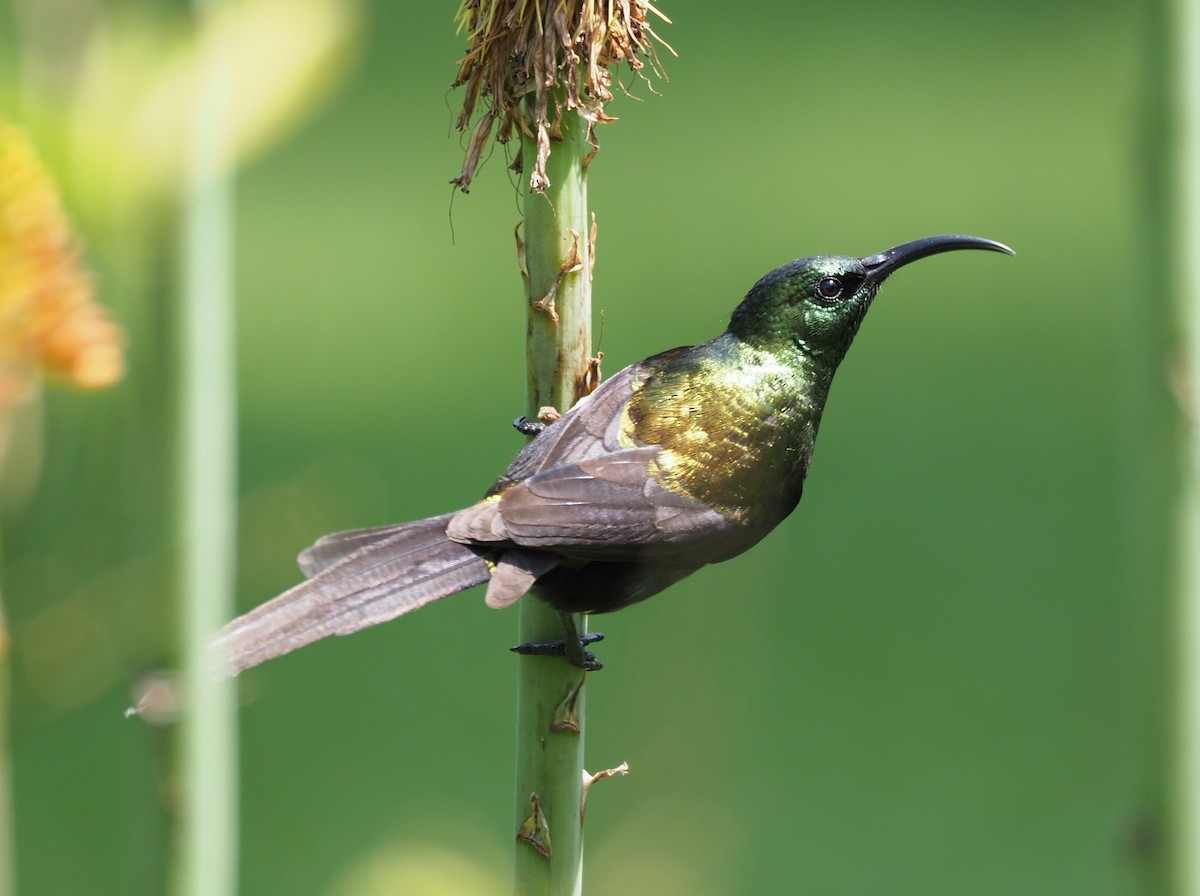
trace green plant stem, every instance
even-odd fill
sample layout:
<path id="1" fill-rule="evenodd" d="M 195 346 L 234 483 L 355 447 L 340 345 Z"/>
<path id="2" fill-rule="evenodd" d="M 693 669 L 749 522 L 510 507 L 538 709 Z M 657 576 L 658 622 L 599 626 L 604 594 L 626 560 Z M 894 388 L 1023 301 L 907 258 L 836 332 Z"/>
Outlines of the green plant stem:
<path id="1" fill-rule="evenodd" d="M 1200 0 L 1182 0 L 1167 7 L 1173 12 L 1175 43 L 1172 56 L 1177 62 L 1176 95 L 1172 97 L 1176 121 L 1174 153 L 1167 156 L 1172 159 L 1178 205 L 1170 219 L 1177 226 L 1169 244 L 1176 257 L 1172 269 L 1178 271 L 1178 284 L 1174 292 L 1178 305 L 1177 314 L 1184 346 L 1178 382 L 1186 384 L 1178 397 L 1184 404 L 1184 481 L 1179 493 L 1179 638 L 1177 747 L 1175 792 L 1178 800 L 1176 819 L 1178 832 L 1172 844 L 1178 893 L 1200 894 L 1200 440 L 1196 429 L 1200 378 L 1200 261 L 1196 257 L 1200 228 L 1200 60 Z"/>
<path id="2" fill-rule="evenodd" d="M 236 892 L 236 703 L 233 682 L 217 675 L 208 639 L 234 613 L 236 497 L 236 407 L 232 269 L 232 189 L 223 161 L 233 89 L 228 68 L 218 60 L 201 78 L 196 100 L 190 171 L 184 195 L 180 399 L 181 417 L 179 523 L 183 541 L 181 564 L 183 715 L 180 752 L 181 812 L 178 835 L 177 892 L 186 896 L 226 896 Z M 197 18 L 202 24 L 212 4 L 196 0 Z"/>
<path id="3" fill-rule="evenodd" d="M 547 404 L 564 412 L 573 402 L 590 357 L 590 266 L 585 160 L 589 149 L 584 121 L 570 111 L 563 123 L 564 141 L 552 144 L 547 170 L 550 185 L 542 195 L 525 191 L 523 233 L 528 292 L 528 396 L 531 415 Z M 531 795 L 536 794 L 548 827 L 551 854 L 548 859 L 529 843 L 519 839 L 516 844 L 515 891 L 520 896 L 561 896 L 582 891 L 582 826 L 581 815 L 584 726 L 583 672 L 558 658 L 519 657 L 516 811 L 518 828 L 531 817 Z M 541 601 L 528 596 L 520 602 L 519 641 L 552 641 L 563 636 L 559 615 Z M 574 692 L 577 729 L 552 730 L 556 711 Z M 536 304 L 554 290 L 554 318 Z M 523 151 L 528 173 L 536 148 L 527 140 Z M 583 263 L 582 271 L 561 273 L 576 255 Z M 575 620 L 580 633 L 586 632 L 586 616 Z"/>
<path id="4" fill-rule="evenodd" d="M 17 877 L 15 863 L 14 832 L 15 808 L 12 798 L 12 769 L 10 736 L 11 696 L 11 645 L 2 596 L 0 593 L 0 896 L 15 896 Z"/>
<path id="5" fill-rule="evenodd" d="M 1176 241 L 1177 181 L 1175 128 L 1177 113 L 1174 0 L 1156 0 L 1143 6 L 1143 87 L 1139 133 L 1144 164 L 1137 252 L 1142 280 L 1139 299 L 1128 309 L 1123 361 L 1121 419 L 1122 474 L 1117 477 L 1123 492 L 1122 513 L 1126 554 L 1121 589 L 1138 599 L 1129 601 L 1121 624 L 1124 665 L 1119 678 L 1130 719 L 1124 749 L 1129 756 L 1136 804 L 1123 833 L 1132 851 L 1144 860 L 1136 864 L 1141 892 L 1157 894 L 1170 892 L 1173 879 L 1182 871 L 1173 842 L 1182 807 L 1177 778 L 1182 770 L 1175 760 L 1182 720 L 1183 691 L 1174 687 L 1183 671 L 1177 651 L 1186 647 L 1175 634 L 1183 607 L 1175 598 L 1176 544 L 1180 485 L 1178 407 L 1167 389 L 1166 364 L 1177 338 L 1175 315 L 1178 280 Z"/>

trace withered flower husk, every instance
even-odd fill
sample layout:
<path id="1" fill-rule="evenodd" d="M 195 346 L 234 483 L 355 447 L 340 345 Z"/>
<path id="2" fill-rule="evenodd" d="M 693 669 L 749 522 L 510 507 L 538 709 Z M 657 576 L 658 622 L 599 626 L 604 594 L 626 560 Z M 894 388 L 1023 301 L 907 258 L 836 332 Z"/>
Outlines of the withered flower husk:
<path id="1" fill-rule="evenodd" d="M 561 116 L 575 110 L 587 122 L 589 142 L 595 146 L 594 125 L 615 120 L 605 112 L 606 104 L 613 98 L 611 66 L 624 62 L 638 76 L 648 81 L 645 68 L 664 78 L 653 42 L 675 52 L 651 29 L 648 13 L 668 22 L 665 16 L 645 0 L 463 0 L 456 16 L 460 33 L 468 32 L 468 52 L 459 62 L 459 72 L 453 87 L 465 87 L 463 105 L 455 126 L 468 135 L 462 172 L 451 182 L 466 193 L 494 130 L 497 142 L 506 143 L 515 134 L 531 139 L 537 150 L 527 173 L 532 191 L 542 192 L 548 184 L 546 162 L 552 142 L 561 138 Z"/>

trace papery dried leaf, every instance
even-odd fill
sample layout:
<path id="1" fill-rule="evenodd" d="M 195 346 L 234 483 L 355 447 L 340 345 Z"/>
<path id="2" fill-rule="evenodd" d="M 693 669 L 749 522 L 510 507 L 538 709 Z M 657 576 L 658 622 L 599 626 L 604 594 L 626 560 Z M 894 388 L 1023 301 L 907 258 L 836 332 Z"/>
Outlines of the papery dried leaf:
<path id="1" fill-rule="evenodd" d="M 514 234 L 516 245 L 518 259 L 518 263 L 521 276 L 527 286 L 530 282 L 524 241 L 521 236 L 522 223 L 518 222 L 514 228 Z"/>
<path id="2" fill-rule="evenodd" d="M 530 798 L 531 810 L 529 817 L 520 825 L 517 835 L 517 840 L 529 843 L 544 859 L 551 859 L 553 851 L 548 823 L 545 815 L 541 808 L 538 796 L 535 792 Z"/>
<path id="3" fill-rule="evenodd" d="M 465 193 L 469 193 L 469 188 L 473 174 L 484 149 L 490 138 L 494 119 L 491 114 L 486 114 L 478 121 L 471 134 L 468 142 L 468 146 L 461 174 L 451 182 Z"/>

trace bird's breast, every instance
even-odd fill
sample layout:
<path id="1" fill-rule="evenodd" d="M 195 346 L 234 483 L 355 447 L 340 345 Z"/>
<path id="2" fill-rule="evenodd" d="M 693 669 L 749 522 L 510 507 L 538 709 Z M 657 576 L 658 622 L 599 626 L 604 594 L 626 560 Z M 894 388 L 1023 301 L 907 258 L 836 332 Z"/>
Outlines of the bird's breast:
<path id="1" fill-rule="evenodd" d="M 664 371 L 636 384 L 621 427 L 631 444 L 652 444 L 661 446 L 649 474 L 668 490 L 697 500 L 717 510 L 731 523 L 766 532 L 784 518 L 798 502 L 814 439 L 816 422 L 793 369 L 770 358 L 750 357 L 731 364 L 727 358 L 703 358 L 685 368 Z"/>

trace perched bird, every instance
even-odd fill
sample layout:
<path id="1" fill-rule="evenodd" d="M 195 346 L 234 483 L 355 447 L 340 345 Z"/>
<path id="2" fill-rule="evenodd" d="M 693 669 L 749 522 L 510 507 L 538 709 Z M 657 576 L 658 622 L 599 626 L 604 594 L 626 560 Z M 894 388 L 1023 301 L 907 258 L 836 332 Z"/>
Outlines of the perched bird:
<path id="1" fill-rule="evenodd" d="M 299 555 L 299 564 L 308 580 L 228 624 L 215 639 L 232 674 L 331 634 L 344 635 L 391 619 L 471 586 L 487 582 L 486 604 L 504 608 L 531 590 L 563 615 L 565 639 L 556 646 L 528 645 L 525 652 L 557 651 L 582 668 L 600 667 L 578 638 L 570 614 L 611 612 L 652 596 L 704 566 L 731 558 L 752 547 L 793 511 L 801 495 L 831 380 L 885 278 L 902 266 L 930 255 L 960 248 L 1013 252 L 999 242 L 954 234 L 916 240 L 868 257 L 815 256 L 786 263 L 759 280 L 732 314 L 727 331 L 703 345 L 675 348 L 622 369 L 537 435 L 478 503 L 459 511 L 416 522 L 326 535 Z"/>

